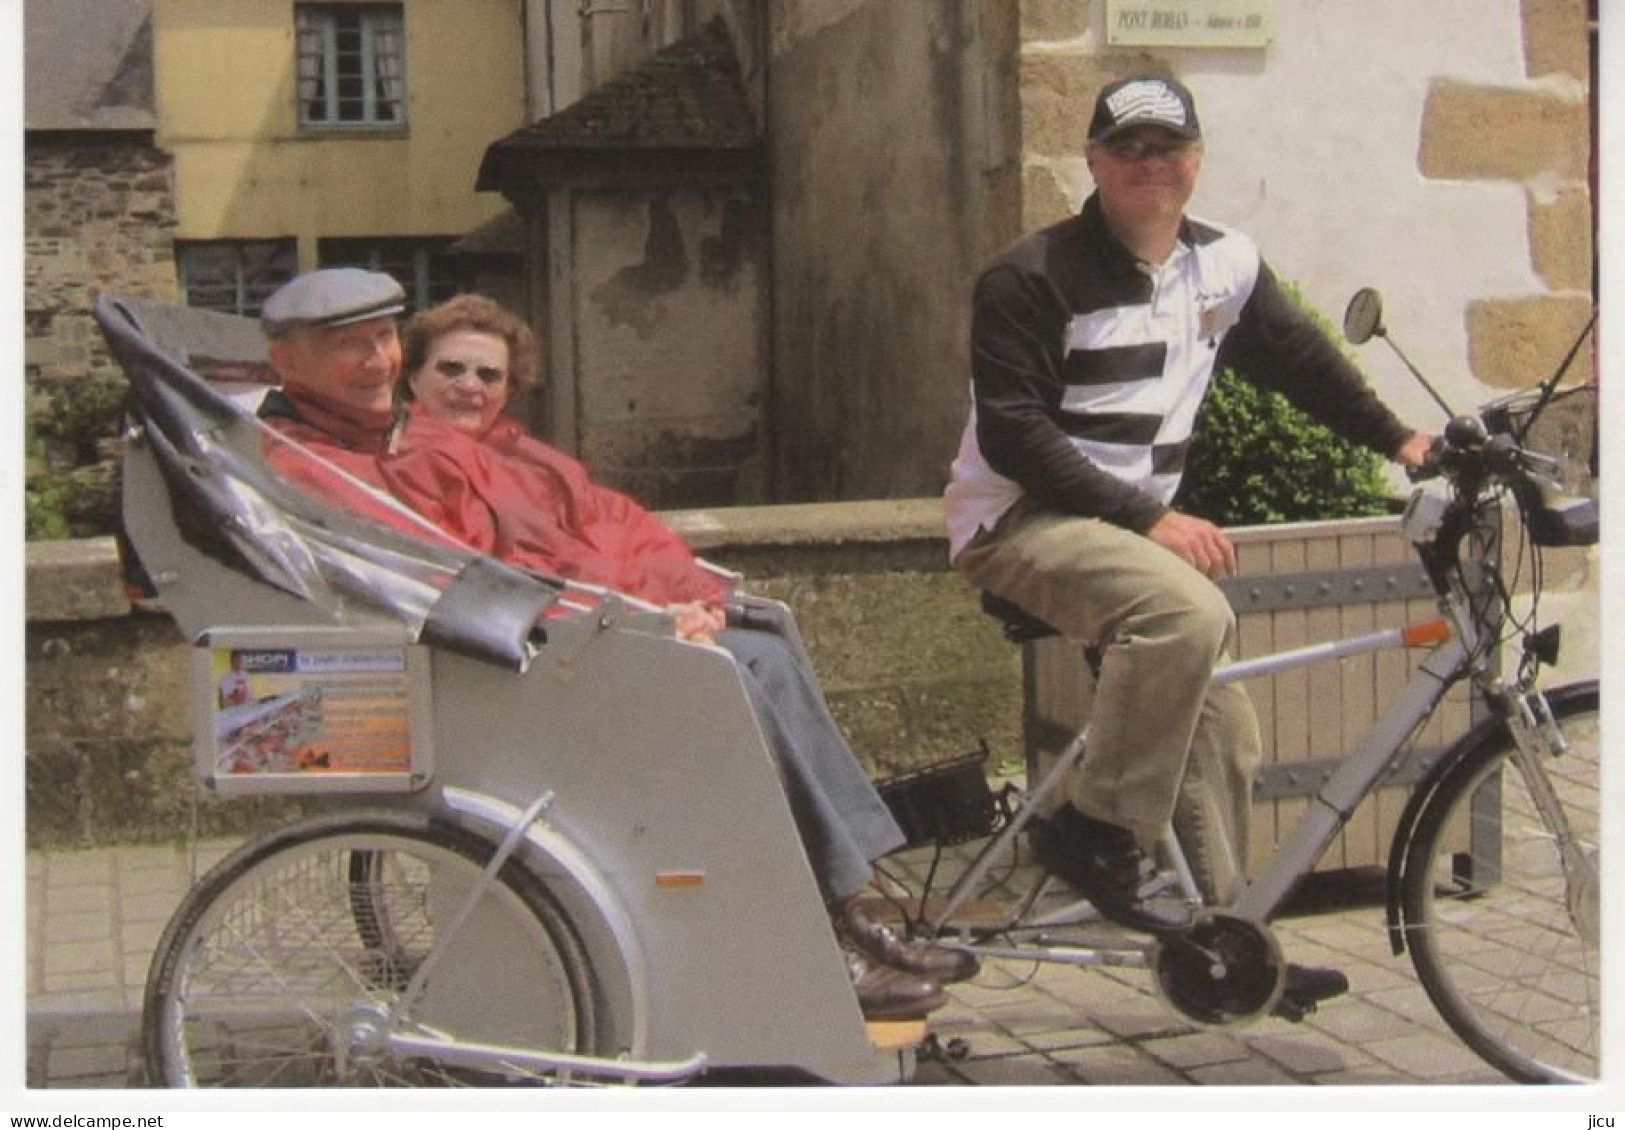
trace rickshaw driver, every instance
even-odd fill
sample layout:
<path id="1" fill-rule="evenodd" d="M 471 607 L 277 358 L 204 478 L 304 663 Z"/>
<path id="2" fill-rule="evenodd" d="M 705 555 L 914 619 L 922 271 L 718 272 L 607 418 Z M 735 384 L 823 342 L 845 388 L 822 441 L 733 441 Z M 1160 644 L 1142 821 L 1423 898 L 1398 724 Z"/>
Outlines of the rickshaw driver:
<path id="1" fill-rule="evenodd" d="M 1251 239 L 1235 229 L 1186 214 L 1203 160 L 1203 133 L 1190 89 L 1170 78 L 1148 73 L 1108 83 L 1098 92 L 1084 150 L 1096 189 L 1075 215 L 1015 242 L 994 257 L 975 284 L 971 336 L 973 403 L 944 498 L 952 565 L 977 588 L 1102 651 L 1088 742 L 1066 781 L 1064 803 L 1030 825 L 1035 856 L 1118 922 L 1149 933 L 1178 929 L 1189 921 L 1185 909 L 1147 894 L 1142 879 L 1164 829 L 1173 825 L 1204 898 L 1212 906 L 1230 906 L 1244 889 L 1253 774 L 1261 753 L 1258 720 L 1242 686 L 1210 682 L 1236 646 L 1235 615 L 1215 582 L 1236 572 L 1236 548 L 1219 526 L 1172 508 L 1210 377 L 1225 366 L 1280 394 L 1336 433 L 1412 468 L 1423 466 L 1433 440 L 1401 423 L 1330 340 L 1290 302 Z M 1310 1005 L 1348 989 L 1342 972 L 1288 964 L 1284 995 Z"/>
<path id="2" fill-rule="evenodd" d="M 357 269 L 330 269 L 299 276 L 268 298 L 261 313 L 272 365 L 284 383 L 263 402 L 260 413 L 269 426 L 432 519 L 454 497 L 473 505 L 490 505 L 489 487 L 503 472 L 499 454 L 420 411 L 407 412 L 395 398 L 403 360 L 395 317 L 404 309 L 404 294 L 393 278 Z M 679 607 L 678 632 L 732 650 L 778 765 L 802 841 L 832 918 L 863 1013 L 874 1020 L 921 1016 L 946 1002 L 939 984 L 973 977 L 980 967 L 973 956 L 920 941 L 906 941 L 864 912 L 857 897 L 873 879 L 873 861 L 903 845 L 903 836 L 830 717 L 812 672 L 788 642 L 770 631 L 729 627 L 693 612 L 692 601 L 670 602 Z M 277 445 L 270 461 L 295 481 L 316 482 L 294 452 Z M 441 492 L 432 499 L 407 483 L 424 483 L 423 464 L 432 461 Z M 691 554 L 673 534 L 667 552 L 681 552 L 697 573 Z"/>

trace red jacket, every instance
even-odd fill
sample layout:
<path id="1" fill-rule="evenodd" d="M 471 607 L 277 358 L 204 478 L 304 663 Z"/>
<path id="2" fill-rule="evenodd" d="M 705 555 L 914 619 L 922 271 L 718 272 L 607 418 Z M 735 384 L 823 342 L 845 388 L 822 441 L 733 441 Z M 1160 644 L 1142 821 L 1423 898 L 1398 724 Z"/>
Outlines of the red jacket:
<path id="1" fill-rule="evenodd" d="M 581 463 L 525 434 L 512 420 L 502 419 L 482 438 L 469 437 L 412 404 L 402 425 L 392 419 L 335 418 L 323 401 L 296 387 L 288 387 L 278 409 L 266 413 L 266 423 L 364 481 L 392 495 L 459 542 L 521 568 L 609 588 L 659 605 L 724 599 L 727 590 L 722 580 L 703 568 L 680 537 L 630 497 L 593 483 Z M 284 445 L 272 445 L 270 461 L 283 475 L 319 496 L 403 529 L 408 521 L 347 488 Z"/>

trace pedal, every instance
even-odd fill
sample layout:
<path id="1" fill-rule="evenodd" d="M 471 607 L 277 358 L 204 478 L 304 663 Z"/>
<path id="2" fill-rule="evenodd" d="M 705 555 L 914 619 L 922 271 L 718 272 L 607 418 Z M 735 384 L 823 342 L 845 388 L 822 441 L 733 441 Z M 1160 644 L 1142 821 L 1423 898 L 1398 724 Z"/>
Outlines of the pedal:
<path id="1" fill-rule="evenodd" d="M 1272 1015 L 1292 1023 L 1301 1023 L 1311 1014 L 1318 1010 L 1318 1002 L 1311 1001 L 1305 1002 L 1282 997 L 1272 1011 Z"/>
<path id="2" fill-rule="evenodd" d="M 1321 1002 L 1333 999 L 1348 992 L 1350 987 L 1347 977 L 1337 970 L 1311 970 L 1296 966 L 1289 966 L 1281 995 L 1271 1014 L 1296 1024 L 1316 1011 Z"/>
<path id="3" fill-rule="evenodd" d="M 970 1044 L 961 1037 L 952 1037 L 945 1042 L 939 1039 L 937 1033 L 933 1032 L 928 1034 L 924 1042 L 919 1047 L 919 1058 L 928 1061 L 959 1061 L 965 1059 L 970 1053 Z"/>

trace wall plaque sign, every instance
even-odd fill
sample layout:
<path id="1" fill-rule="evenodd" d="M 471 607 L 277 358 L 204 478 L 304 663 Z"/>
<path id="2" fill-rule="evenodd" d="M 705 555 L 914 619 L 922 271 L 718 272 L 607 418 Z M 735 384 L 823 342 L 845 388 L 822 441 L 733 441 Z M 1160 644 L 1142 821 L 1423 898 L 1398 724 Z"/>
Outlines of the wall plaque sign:
<path id="1" fill-rule="evenodd" d="M 1107 43 L 1114 46 L 1194 47 L 1216 48 L 1265 48 L 1273 39 L 1273 0 L 1106 0 Z"/>

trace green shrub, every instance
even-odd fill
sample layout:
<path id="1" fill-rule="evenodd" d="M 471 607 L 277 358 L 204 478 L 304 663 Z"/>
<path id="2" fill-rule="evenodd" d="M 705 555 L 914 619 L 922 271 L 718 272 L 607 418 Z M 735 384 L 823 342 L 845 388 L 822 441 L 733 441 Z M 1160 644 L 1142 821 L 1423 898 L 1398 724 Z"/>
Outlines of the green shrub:
<path id="1" fill-rule="evenodd" d="M 115 447 L 122 420 L 126 385 L 121 376 L 101 375 L 58 384 L 28 397 L 25 478 L 25 535 L 30 541 L 106 535 L 114 531 L 118 504 Z"/>
<path id="2" fill-rule="evenodd" d="M 1193 440 L 1176 507 L 1224 527 L 1387 514 L 1391 492 L 1383 457 L 1344 440 L 1319 425 L 1277 393 L 1260 390 L 1227 369 L 1216 374 Z M 1342 337 L 1289 283 L 1284 289 L 1335 342 Z"/>

